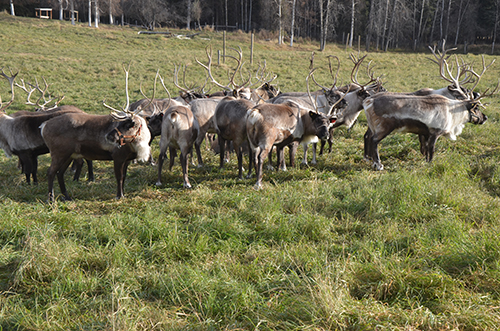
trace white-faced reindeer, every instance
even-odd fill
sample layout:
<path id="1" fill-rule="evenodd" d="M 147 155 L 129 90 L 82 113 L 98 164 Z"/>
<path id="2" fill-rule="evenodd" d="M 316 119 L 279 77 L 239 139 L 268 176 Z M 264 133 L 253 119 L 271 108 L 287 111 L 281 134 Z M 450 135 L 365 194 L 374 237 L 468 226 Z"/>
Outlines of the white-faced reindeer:
<path id="1" fill-rule="evenodd" d="M 459 99 L 452 99 L 438 94 L 416 95 L 385 93 L 380 93 L 366 99 L 363 104 L 368 122 L 368 129 L 364 136 L 365 158 L 373 160 L 373 169 L 378 170 L 383 170 L 378 151 L 378 143 L 394 130 L 419 134 L 422 152 L 428 162 L 432 161 L 435 149 L 435 143 L 441 135 L 453 140 L 461 133 L 466 123 L 483 124 L 488 118 L 481 111 L 481 98 L 490 96 L 498 91 L 499 85 L 490 93 L 479 95 L 473 91 L 477 86 L 482 76 L 493 62 L 486 66 L 483 56 L 483 71 L 478 75 L 471 67 L 465 67 L 459 64 L 456 57 L 456 75 L 454 76 L 445 58 L 445 51 L 441 57 L 437 57 L 441 75 L 445 79 L 445 69 L 449 76 L 449 80 L 454 87 L 452 91 L 461 95 Z M 465 89 L 461 84 L 460 78 L 464 75 L 464 67 L 468 74 L 474 76 L 476 80 L 470 89 Z M 467 78 L 465 82 L 470 82 L 471 78 Z"/>
<path id="2" fill-rule="evenodd" d="M 117 182 L 117 188 L 116 199 L 124 197 L 123 189 L 128 165 L 131 160 L 147 161 L 150 157 L 151 152 L 149 147 L 150 135 L 146 122 L 142 117 L 137 115 L 141 109 L 131 113 L 129 109 L 130 104 L 128 90 L 128 70 L 124 68 L 126 79 L 126 104 L 121 111 L 114 109 L 103 102 L 104 106 L 112 110 L 111 115 L 93 115 L 84 113 L 76 114 L 66 114 L 52 119 L 42 124 L 41 131 L 44 140 L 49 149 L 51 157 L 51 164 L 48 170 L 48 199 L 50 203 L 55 200 L 53 184 L 56 175 L 58 180 L 61 192 L 65 200 L 71 200 L 64 183 L 64 173 L 73 158 L 82 158 L 96 160 L 113 160 L 115 177 Z"/>
<path id="3" fill-rule="evenodd" d="M 283 147 L 294 141 L 299 141 L 307 139 L 311 136 L 316 136 L 322 139 L 328 137 L 328 129 L 334 119 L 333 115 L 328 115 L 303 107 L 292 101 L 289 101 L 282 104 L 261 104 L 249 110 L 247 114 L 246 128 L 249 142 L 253 154 L 257 177 L 255 188 L 259 190 L 262 186 L 262 174 L 263 163 L 273 146 L 277 146 L 278 160 L 279 165 L 283 156 Z"/>

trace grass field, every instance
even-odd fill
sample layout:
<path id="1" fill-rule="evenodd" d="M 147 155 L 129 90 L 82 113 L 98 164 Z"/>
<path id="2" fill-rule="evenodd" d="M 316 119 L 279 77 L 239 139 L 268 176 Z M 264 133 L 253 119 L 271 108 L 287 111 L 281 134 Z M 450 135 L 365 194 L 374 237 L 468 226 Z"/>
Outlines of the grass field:
<path id="1" fill-rule="evenodd" d="M 426 163 L 419 151 L 418 139 L 414 135 L 392 134 L 379 145 L 384 171 L 375 173 L 363 159 L 363 135 L 367 127 L 363 114 L 352 130 L 336 130 L 334 152 L 321 156 L 317 167 L 291 168 L 286 172 L 264 172 L 264 190 L 252 190 L 255 179 L 237 180 L 236 158 L 221 172 L 218 168 L 218 156 L 205 150 L 206 168 L 190 167 L 191 190 L 183 190 L 179 163 L 169 172 L 163 171 L 163 187 L 156 187 L 156 168 L 148 165 L 130 165 L 125 186 L 126 199 L 114 200 L 116 186 L 111 162 L 95 162 L 96 182 L 66 182 L 74 201 L 47 204 L 46 172 L 51 159 L 48 155 L 39 157 L 39 186 L 27 186 L 14 158 L 9 159 L 0 151 L 0 330 L 497 330 L 500 323 L 500 158 L 499 95 L 486 99 L 488 120 L 483 126 L 467 125 L 457 141 L 437 140 L 434 162 Z M 53 93 L 66 95 L 63 104 L 73 104 L 90 113 L 107 114 L 102 101 L 119 108 L 125 101 L 123 64 L 131 62 L 130 91 L 132 101 L 140 98 L 139 84 L 150 93 L 157 68 L 166 79 L 171 93 L 177 93 L 172 81 L 174 64 L 188 64 L 188 82 L 199 83 L 205 76 L 195 57 L 206 63 L 205 47 L 212 44 L 214 51 L 222 49 L 222 34 L 206 31 L 190 40 L 154 35 L 139 35 L 137 29 L 105 26 L 95 29 L 80 24 L 15 17 L 0 12 L 0 67 L 11 68 L 27 81 L 45 77 Z M 228 35 L 228 46 L 241 46 L 247 62 L 244 67 L 254 69 L 266 59 L 268 70 L 277 74 L 281 91 L 304 91 L 311 52 L 316 51 L 317 79 L 328 86 L 327 55 L 336 54 L 341 60 L 340 78 L 344 84 L 350 79 L 352 49 L 330 44 L 322 54 L 317 45 L 300 39 L 293 48 L 256 37 L 253 64 L 249 63 L 250 35 L 235 32 Z M 425 53 L 368 53 L 377 74 L 383 74 L 386 88 L 392 91 L 411 91 L 425 87 L 439 88 L 446 85 Z M 484 76 L 477 90 L 495 86 L 500 73 L 500 63 L 495 63 Z M 6 112 L 29 109 L 20 90 L 16 90 L 16 99 Z M 213 68 L 222 81 L 232 63 Z M 6 81 L 0 83 L 0 94 L 4 101 L 10 97 Z M 462 57 L 479 65 L 480 55 L 471 53 Z M 158 157 L 158 140 L 153 142 L 154 157 Z"/>

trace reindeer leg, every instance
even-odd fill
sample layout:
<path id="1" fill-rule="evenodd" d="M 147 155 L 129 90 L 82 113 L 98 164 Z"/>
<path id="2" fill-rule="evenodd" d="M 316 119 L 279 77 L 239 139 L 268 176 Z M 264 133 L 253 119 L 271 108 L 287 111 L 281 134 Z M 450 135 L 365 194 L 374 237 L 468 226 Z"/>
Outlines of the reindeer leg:
<path id="1" fill-rule="evenodd" d="M 225 160 L 225 153 L 226 141 L 219 133 L 218 135 L 219 152 L 220 160 L 220 168 L 221 170 L 224 166 Z"/>
<path id="2" fill-rule="evenodd" d="M 67 169 L 71 163 L 72 159 L 68 158 L 66 162 L 62 164 L 62 165 L 57 172 L 57 177 L 61 193 L 64 197 L 65 202 L 66 201 L 70 201 L 72 200 L 69 195 L 66 188 L 64 178 L 64 174 Z M 53 195 L 53 188 L 52 190 L 52 197 Z M 53 177 L 52 180 L 53 182 Z"/>
<path id="3" fill-rule="evenodd" d="M 373 135 L 372 131 L 368 128 L 364 136 L 364 160 L 366 161 L 370 161 L 371 156 L 371 152 L 370 147 L 371 147 L 370 142 Z"/>
<path id="4" fill-rule="evenodd" d="M 74 159 L 73 162 L 73 166 L 75 166 L 75 171 L 73 179 L 73 181 L 79 181 L 79 178 L 81 174 L 83 165 L 83 159 Z"/>
<path id="5" fill-rule="evenodd" d="M 427 155 L 426 160 L 427 162 L 431 162 L 432 161 L 435 150 L 435 144 L 441 133 L 432 133 L 429 138 L 427 142 Z"/>
<path id="6" fill-rule="evenodd" d="M 252 168 L 255 167 L 254 158 L 254 151 L 250 146 L 248 151 L 249 157 L 249 169 L 246 178 L 249 179 L 252 177 Z"/>
<path id="7" fill-rule="evenodd" d="M 295 157 L 298 147 L 299 142 L 293 142 L 288 145 L 289 149 L 289 159 L 290 167 L 294 168 L 295 166 Z"/>
<path id="8" fill-rule="evenodd" d="M 317 143 L 313 143 L 313 149 L 312 147 L 313 157 L 311 163 L 312 165 L 316 165 L 317 164 L 316 153 Z"/>
<path id="9" fill-rule="evenodd" d="M 237 154 L 238 170 L 238 177 L 239 179 L 243 179 L 243 170 L 244 172 L 243 165 L 243 154 L 242 147 L 240 146 L 238 146 L 233 142 L 234 147 Z"/>
<path id="10" fill-rule="evenodd" d="M 271 146 L 264 149 L 260 148 L 259 147 L 259 151 L 255 154 L 256 160 L 256 173 L 257 181 L 255 185 L 254 184 L 254 189 L 258 190 L 262 188 L 263 166 L 264 161 L 267 156 L 268 156 L 270 149 L 272 149 L 272 144 Z"/>
<path id="11" fill-rule="evenodd" d="M 429 135 L 420 134 L 418 135 L 420 144 L 420 150 L 421 154 L 425 156 L 427 159 L 428 155 L 428 145 Z"/>
<path id="12" fill-rule="evenodd" d="M 86 161 L 88 169 L 88 180 L 89 182 L 93 182 L 95 178 L 94 177 L 93 164 L 92 160 L 86 159 Z"/>
<path id="13" fill-rule="evenodd" d="M 302 144 L 303 148 L 303 159 L 301 163 L 301 165 L 306 166 L 308 165 L 307 157 L 308 145 L 309 144 Z"/>
<path id="14" fill-rule="evenodd" d="M 174 164 L 175 158 L 177 155 L 176 149 L 172 147 L 169 147 L 170 160 L 169 165 L 169 171 L 171 171 Z"/>
<path id="15" fill-rule="evenodd" d="M 204 165 L 201 154 L 201 148 L 200 148 L 203 141 L 205 139 L 206 133 L 203 133 L 201 131 L 197 138 L 194 145 L 195 145 L 195 149 L 197 156 L 198 165 L 196 166 L 199 168 L 203 167 Z"/>
<path id="16" fill-rule="evenodd" d="M 157 181 L 155 185 L 157 186 L 161 186 L 162 185 L 161 180 L 161 175 L 163 163 L 166 155 L 166 148 L 164 147 L 160 149 L 160 151 L 158 163 L 158 177 Z"/>
<path id="17" fill-rule="evenodd" d="M 115 176 L 117 183 L 117 190 L 116 199 L 120 199 L 124 197 L 124 191 L 123 189 L 126 172 L 126 167 L 128 166 L 128 162 L 125 161 L 120 158 L 115 158 L 114 165 L 114 170 Z"/>
<path id="18" fill-rule="evenodd" d="M 183 187 L 186 188 L 190 188 L 192 187 L 189 181 L 188 176 L 188 168 L 187 151 L 181 151 L 180 156 L 180 161 L 182 169 L 183 175 Z"/>

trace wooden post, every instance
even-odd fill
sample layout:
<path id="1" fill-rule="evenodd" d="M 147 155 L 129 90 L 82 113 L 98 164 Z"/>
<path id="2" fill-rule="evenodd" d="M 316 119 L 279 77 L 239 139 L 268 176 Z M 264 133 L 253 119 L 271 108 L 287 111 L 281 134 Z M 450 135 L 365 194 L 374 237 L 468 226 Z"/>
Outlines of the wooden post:
<path id="1" fill-rule="evenodd" d="M 362 36 L 358 35 L 358 54 L 360 51 L 360 47 L 361 37 Z"/>
<path id="2" fill-rule="evenodd" d="M 253 64 L 253 57 L 254 41 L 254 34 L 252 31 L 251 36 L 251 42 L 250 59 L 250 64 Z"/>
<path id="3" fill-rule="evenodd" d="M 223 63 L 225 63 L 226 51 L 226 32 L 224 29 L 223 34 Z"/>
<path id="4" fill-rule="evenodd" d="M 347 34 L 346 44 L 346 48 L 345 49 L 347 50 L 349 43 L 350 33 Z"/>
<path id="5" fill-rule="evenodd" d="M 216 51 L 218 52 L 217 65 L 220 66 L 220 50 Z"/>

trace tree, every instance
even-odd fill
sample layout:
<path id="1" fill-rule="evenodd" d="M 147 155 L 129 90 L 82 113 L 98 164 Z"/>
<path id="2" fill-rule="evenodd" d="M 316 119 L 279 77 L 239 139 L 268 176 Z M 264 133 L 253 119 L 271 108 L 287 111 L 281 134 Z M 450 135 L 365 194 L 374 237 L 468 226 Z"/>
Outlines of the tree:
<path id="1" fill-rule="evenodd" d="M 294 32 L 295 18 L 296 4 L 296 0 L 293 0 L 292 11 L 291 31 L 291 35 L 290 37 L 291 41 L 290 42 L 290 46 L 293 47 Z"/>
<path id="2" fill-rule="evenodd" d="M 192 4 L 191 0 L 186 0 L 187 2 L 187 11 L 186 28 L 188 30 L 190 30 L 191 16 L 191 8 Z"/>
<path id="3" fill-rule="evenodd" d="M 11 14 L 13 16 L 15 16 L 15 12 L 14 7 L 13 0 L 10 0 L 10 4 Z"/>

